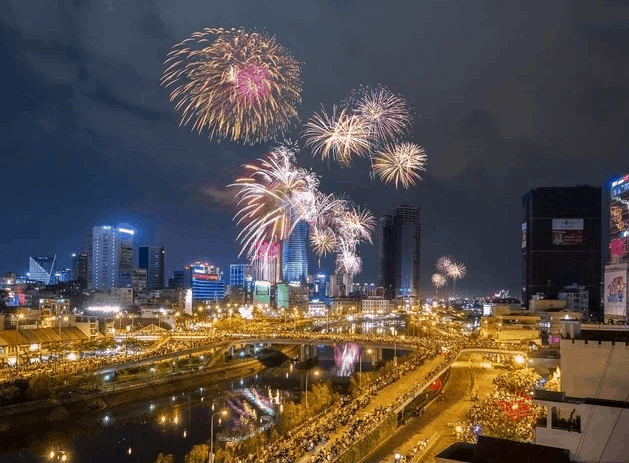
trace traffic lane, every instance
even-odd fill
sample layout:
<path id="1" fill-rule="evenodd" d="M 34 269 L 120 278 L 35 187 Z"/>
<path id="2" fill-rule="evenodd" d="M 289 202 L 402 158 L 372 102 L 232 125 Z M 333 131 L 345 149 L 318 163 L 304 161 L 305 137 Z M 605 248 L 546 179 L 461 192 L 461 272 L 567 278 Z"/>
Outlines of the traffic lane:
<path id="1" fill-rule="evenodd" d="M 421 416 L 412 418 L 406 423 L 389 439 L 381 446 L 362 460 L 362 463 L 373 463 L 385 461 L 390 456 L 406 442 L 411 438 L 420 432 L 446 411 L 455 406 L 461 401 L 468 397 L 471 391 L 471 380 L 469 367 L 462 362 L 456 362 L 451 369 L 451 375 L 443 390 L 444 401 L 438 399 L 432 402 Z"/>

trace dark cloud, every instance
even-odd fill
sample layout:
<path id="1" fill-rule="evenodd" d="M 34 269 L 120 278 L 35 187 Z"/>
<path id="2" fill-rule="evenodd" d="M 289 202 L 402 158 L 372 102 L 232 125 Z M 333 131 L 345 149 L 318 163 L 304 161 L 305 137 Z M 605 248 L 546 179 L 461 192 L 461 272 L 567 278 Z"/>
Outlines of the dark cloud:
<path id="1" fill-rule="evenodd" d="M 172 45 L 203 27 L 244 27 L 270 31 L 304 64 L 302 121 L 323 104 L 329 108 L 361 83 L 382 83 L 404 94 L 419 115 L 410 138 L 426 147 L 429 158 L 425 179 L 416 189 L 399 191 L 371 180 L 366 162 L 359 161 L 349 170 L 327 165 L 303 152 L 298 161 L 320 173 L 324 192 L 346 193 L 379 216 L 400 203 L 422 206 L 422 280 L 427 288 L 433 262 L 440 254 L 452 254 L 467 264 L 470 274 L 456 286 L 478 294 L 506 286 L 516 293 L 520 285 L 520 196 L 533 186 L 599 184 L 628 168 L 629 140 L 627 121 L 629 67 L 626 62 L 629 45 L 626 27 L 619 23 L 629 12 L 616 2 L 523 1 L 358 2 L 349 0 L 193 2 L 108 0 L 7 2 L 0 4 L 1 38 L 0 146 L 4 180 L 0 192 L 6 223 L 15 224 L 0 233 L 1 272 L 26 267 L 28 253 L 64 253 L 81 248 L 87 227 L 127 214 L 154 227 L 150 238 L 169 248 L 169 272 L 198 255 L 225 265 L 236 259 L 233 195 L 226 187 L 242 172 L 241 164 L 263 156 L 266 146 L 244 147 L 229 143 L 216 144 L 182 126 L 159 82 L 165 56 Z M 374 248 L 363 246 L 364 272 L 358 279 L 371 282 L 375 275 Z M 298 127 L 290 135 L 298 138 Z"/>

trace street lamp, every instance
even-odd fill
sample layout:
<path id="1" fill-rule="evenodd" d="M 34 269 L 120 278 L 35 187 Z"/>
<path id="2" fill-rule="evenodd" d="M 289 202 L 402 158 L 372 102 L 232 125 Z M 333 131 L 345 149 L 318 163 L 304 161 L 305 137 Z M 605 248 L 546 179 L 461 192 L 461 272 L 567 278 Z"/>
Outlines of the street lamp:
<path id="1" fill-rule="evenodd" d="M 208 461 L 209 463 L 213 463 L 214 461 L 213 445 L 214 419 L 217 415 L 226 416 L 227 414 L 227 410 L 222 410 L 222 411 L 212 414 L 211 419 L 211 426 L 210 453 Z"/>
<path id="2" fill-rule="evenodd" d="M 306 405 L 306 411 L 307 413 L 309 409 L 308 404 L 308 379 L 311 372 L 311 370 L 309 370 L 306 376 L 306 385 L 305 383 L 306 389 L 305 393 Z M 318 371 L 320 370 L 314 370 L 313 372 L 315 376 L 318 376 L 320 372 Z"/>

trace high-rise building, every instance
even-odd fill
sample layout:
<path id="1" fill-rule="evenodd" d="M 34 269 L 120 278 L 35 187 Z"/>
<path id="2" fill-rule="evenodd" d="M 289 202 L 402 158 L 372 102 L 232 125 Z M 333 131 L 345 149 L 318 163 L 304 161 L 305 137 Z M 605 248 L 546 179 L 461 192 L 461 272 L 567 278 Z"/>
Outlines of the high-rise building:
<path id="1" fill-rule="evenodd" d="M 284 281 L 305 283 L 308 272 L 308 223 L 302 220 L 296 224 L 292 232 L 287 239 L 283 240 L 282 245 L 282 277 Z"/>
<path id="2" fill-rule="evenodd" d="M 609 251 L 610 257 L 609 264 L 605 266 L 605 271 L 603 292 L 604 312 L 604 321 L 608 323 L 625 323 L 629 318 L 629 304 L 627 300 L 627 283 L 629 275 L 629 174 L 612 181 L 610 185 L 610 222 Z"/>
<path id="3" fill-rule="evenodd" d="M 314 276 L 313 289 L 313 297 L 320 299 L 328 296 L 327 275 L 325 274 L 318 274 Z"/>
<path id="4" fill-rule="evenodd" d="M 164 289 L 165 247 L 151 246 L 140 246 L 138 253 L 138 267 L 147 270 L 147 288 L 149 291 L 156 290 Z"/>
<path id="5" fill-rule="evenodd" d="M 378 250 L 377 273 L 377 286 L 384 287 L 386 297 L 409 298 L 419 299 L 420 294 L 420 251 L 421 237 L 420 208 L 411 206 L 403 205 L 393 209 L 392 215 L 381 217 L 378 222 L 377 241 Z"/>
<path id="6" fill-rule="evenodd" d="M 49 285 L 55 284 L 56 260 L 56 255 L 52 257 L 47 256 L 29 257 L 29 279 Z"/>
<path id="7" fill-rule="evenodd" d="M 393 259 L 392 261 L 393 253 L 392 248 L 393 241 L 391 237 L 392 231 L 391 227 L 392 223 L 392 215 L 384 215 L 378 219 L 377 229 L 376 233 L 377 259 L 377 277 L 376 286 L 388 289 L 390 293 L 393 293 L 394 282 L 393 279 L 394 272 L 392 267 Z"/>
<path id="8" fill-rule="evenodd" d="M 74 281 L 80 280 L 85 288 L 87 286 L 88 276 L 87 272 L 88 264 L 88 251 L 80 251 L 82 252 L 72 254 L 72 277 Z"/>
<path id="9" fill-rule="evenodd" d="M 92 227 L 88 233 L 86 245 L 88 249 L 88 263 L 87 268 L 88 288 L 108 291 L 117 285 L 118 269 L 133 269 L 133 239 L 134 231 L 122 228 L 114 228 L 110 226 Z"/>
<path id="10" fill-rule="evenodd" d="M 244 288 L 248 277 L 252 277 L 252 266 L 248 264 L 230 264 L 230 277 L 229 282 L 230 286 Z"/>
<path id="11" fill-rule="evenodd" d="M 67 268 L 65 269 L 57 269 L 55 272 L 55 279 L 56 283 L 68 283 L 72 281 L 72 270 Z"/>
<path id="12" fill-rule="evenodd" d="M 522 228 L 523 302 L 527 309 L 532 296 L 541 293 L 552 299 L 556 299 L 565 286 L 576 285 L 584 287 L 588 295 L 589 317 L 600 318 L 601 247 L 601 188 L 581 185 L 574 187 L 553 187 L 533 189 L 522 197 L 523 215 Z"/>
<path id="13" fill-rule="evenodd" d="M 140 301 L 146 298 L 148 286 L 148 271 L 144 268 L 137 268 L 133 269 L 122 269 L 118 270 L 118 275 L 116 287 L 121 288 L 133 288 L 133 298 Z"/>
<path id="14" fill-rule="evenodd" d="M 629 174 L 612 181 L 610 188 L 610 233 L 609 242 L 611 263 L 624 263 L 629 262 Z"/>
<path id="15" fill-rule="evenodd" d="M 180 270 L 176 270 L 174 271 L 173 272 L 173 278 L 169 279 L 168 282 L 168 286 L 169 288 L 178 289 L 183 289 L 185 285 L 184 275 L 184 271 Z"/>
<path id="16" fill-rule="evenodd" d="M 281 278 L 281 254 L 280 250 L 281 246 L 279 242 L 270 243 L 266 241 L 263 241 L 257 246 L 255 259 L 251 263 L 253 276 L 253 280 L 258 281 L 266 281 L 273 285 L 277 284 Z"/>
<path id="17" fill-rule="evenodd" d="M 192 289 L 192 299 L 197 300 L 214 301 L 223 299 L 225 296 L 226 286 L 226 282 L 222 281 L 222 276 L 219 268 L 208 262 L 202 262 L 198 261 L 186 266 L 184 273 L 185 289 Z"/>

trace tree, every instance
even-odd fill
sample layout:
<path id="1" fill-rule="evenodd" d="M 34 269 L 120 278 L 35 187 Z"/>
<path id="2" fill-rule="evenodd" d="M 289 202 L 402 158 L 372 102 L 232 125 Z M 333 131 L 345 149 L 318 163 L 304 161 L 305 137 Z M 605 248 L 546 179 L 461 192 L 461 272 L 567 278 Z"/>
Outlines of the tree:
<path id="1" fill-rule="evenodd" d="M 33 377 L 29 379 L 29 387 L 27 391 L 27 395 L 28 399 L 33 400 L 37 400 L 50 398 L 53 394 L 55 390 L 56 385 L 56 381 L 50 375 L 46 374 L 41 374 Z"/>
<path id="2" fill-rule="evenodd" d="M 497 389 L 515 394 L 519 392 L 530 393 L 541 384 L 541 376 L 531 368 L 521 368 L 507 373 L 494 378 L 493 382 Z"/>
<path id="3" fill-rule="evenodd" d="M 175 456 L 171 454 L 165 454 L 160 452 L 157 457 L 155 461 L 155 463 L 174 463 L 175 461 Z"/>
<path id="4" fill-rule="evenodd" d="M 206 444 L 195 445 L 184 457 L 184 463 L 205 463 L 208 461 L 209 453 L 209 446 Z"/>

